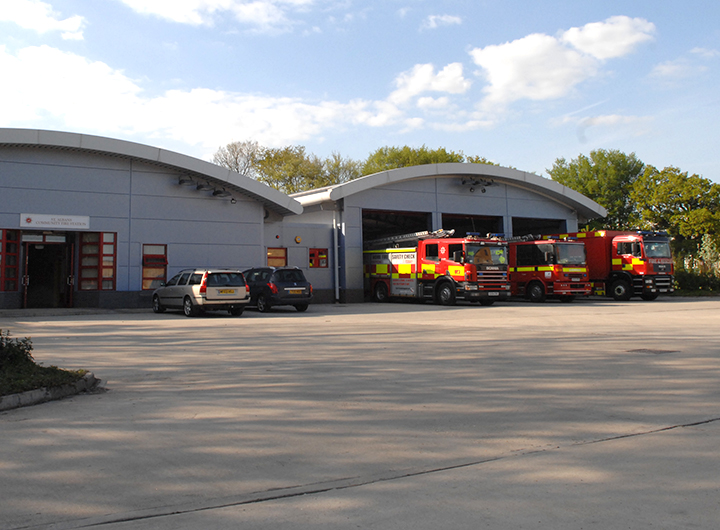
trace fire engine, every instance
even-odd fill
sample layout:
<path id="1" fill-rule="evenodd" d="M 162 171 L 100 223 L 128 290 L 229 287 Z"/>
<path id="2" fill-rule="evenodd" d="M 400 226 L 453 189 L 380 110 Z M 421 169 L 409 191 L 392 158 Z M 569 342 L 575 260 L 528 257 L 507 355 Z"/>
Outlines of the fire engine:
<path id="1" fill-rule="evenodd" d="M 542 302 L 547 298 L 558 298 L 563 302 L 572 302 L 576 296 L 587 296 L 591 294 L 591 286 L 588 275 L 585 246 L 581 242 L 568 239 L 542 239 L 541 236 L 528 235 L 509 239 L 509 269 L 512 295 L 525 297 L 534 302 Z"/>
<path id="2" fill-rule="evenodd" d="M 654 300 L 662 293 L 673 293 L 673 263 L 669 235 L 665 232 L 637 231 L 618 231 L 602 230 L 600 231 L 563 234 L 558 237 L 576 237 L 585 244 L 589 278 L 592 284 L 593 294 L 611 296 L 618 301 L 627 301 L 633 296 L 639 296 L 645 300 Z M 543 236 L 548 239 L 554 236 Z"/>
<path id="3" fill-rule="evenodd" d="M 488 306 L 499 300 L 507 299 L 510 291 L 507 269 L 507 242 L 501 238 L 490 236 L 483 238 L 471 233 L 464 238 L 453 238 L 454 230 L 439 230 L 434 232 L 418 232 L 375 240 L 367 243 L 364 253 L 364 270 L 366 285 L 374 300 L 382 302 L 394 297 L 400 297 L 434 301 L 443 305 L 453 305 L 459 299 L 478 303 Z"/>

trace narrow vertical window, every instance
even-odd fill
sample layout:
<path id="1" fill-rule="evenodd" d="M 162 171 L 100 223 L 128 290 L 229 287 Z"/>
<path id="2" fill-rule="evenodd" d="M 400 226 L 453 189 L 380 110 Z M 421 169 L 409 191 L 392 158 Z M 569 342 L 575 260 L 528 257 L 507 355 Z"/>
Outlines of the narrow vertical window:
<path id="1" fill-rule="evenodd" d="M 109 233 L 87 232 L 81 234 L 79 273 L 79 290 L 115 290 L 116 284 L 116 233 Z"/>
<path id="2" fill-rule="evenodd" d="M 19 286 L 18 279 L 19 250 L 18 231 L 0 229 L 0 291 L 17 291 Z"/>
<path id="3" fill-rule="evenodd" d="M 143 244 L 142 269 L 142 290 L 152 290 L 158 287 L 166 280 L 167 270 L 167 245 L 161 244 Z"/>

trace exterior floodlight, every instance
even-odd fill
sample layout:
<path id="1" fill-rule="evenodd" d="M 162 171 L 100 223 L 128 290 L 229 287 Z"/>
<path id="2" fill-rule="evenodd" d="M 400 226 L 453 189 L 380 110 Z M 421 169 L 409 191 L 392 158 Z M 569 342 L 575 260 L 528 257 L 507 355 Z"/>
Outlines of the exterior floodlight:
<path id="1" fill-rule="evenodd" d="M 198 183 L 196 189 L 199 191 L 209 191 L 213 189 L 213 187 L 208 183 Z"/>
<path id="2" fill-rule="evenodd" d="M 225 189 L 219 190 L 215 189 L 217 190 L 214 190 L 212 195 L 216 197 L 228 197 L 231 195 L 229 191 L 228 193 Z"/>
<path id="3" fill-rule="evenodd" d="M 184 176 L 179 178 L 179 185 L 194 185 L 195 183 L 191 178 L 187 176 Z"/>

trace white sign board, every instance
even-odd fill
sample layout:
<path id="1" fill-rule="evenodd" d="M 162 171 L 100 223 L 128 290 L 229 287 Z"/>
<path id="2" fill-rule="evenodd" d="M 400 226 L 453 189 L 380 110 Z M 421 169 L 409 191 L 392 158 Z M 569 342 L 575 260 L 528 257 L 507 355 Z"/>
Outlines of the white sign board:
<path id="1" fill-rule="evenodd" d="M 41 229 L 72 230 L 89 230 L 90 226 L 90 218 L 86 216 L 54 215 L 22 213 L 20 216 L 20 228 Z"/>

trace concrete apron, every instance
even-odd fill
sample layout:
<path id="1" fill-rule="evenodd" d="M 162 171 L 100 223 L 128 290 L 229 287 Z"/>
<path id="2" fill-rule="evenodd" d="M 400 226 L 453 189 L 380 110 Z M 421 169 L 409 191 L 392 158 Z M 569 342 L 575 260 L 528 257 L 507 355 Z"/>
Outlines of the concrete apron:
<path id="1" fill-rule="evenodd" d="M 720 388 L 720 339 L 715 329 L 720 301 L 671 299 L 652 302 L 581 301 L 570 305 L 510 303 L 484 308 L 469 305 L 452 308 L 418 305 L 312 306 L 305 315 L 280 309 L 266 316 L 250 311 L 236 319 L 218 315 L 198 319 L 146 313 L 4 318 L 0 325 L 16 337 L 31 336 L 36 360 L 70 369 L 87 368 L 107 381 L 108 393 L 79 396 L 0 414 L 0 528 L 43 526 L 70 528 L 107 523 L 132 527 L 293 528 L 342 527 L 437 528 L 438 524 L 467 526 L 577 528 L 576 523 L 639 527 L 670 517 L 675 526 L 719 520 L 717 497 L 720 486 L 717 443 Z"/>

